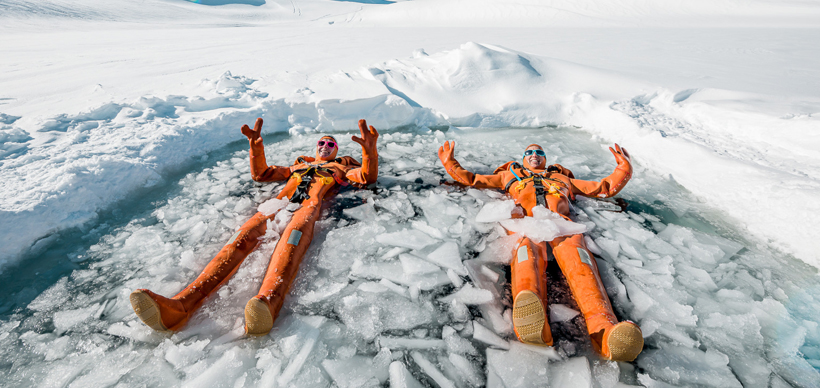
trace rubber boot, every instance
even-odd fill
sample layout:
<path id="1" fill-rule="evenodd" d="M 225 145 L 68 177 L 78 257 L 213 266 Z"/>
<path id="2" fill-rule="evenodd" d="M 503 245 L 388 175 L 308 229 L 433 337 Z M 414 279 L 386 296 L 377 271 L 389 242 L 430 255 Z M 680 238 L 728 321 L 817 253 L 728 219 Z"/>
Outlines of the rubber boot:
<path id="1" fill-rule="evenodd" d="M 297 273 L 302 259 L 312 240 L 315 221 L 320 217 L 321 204 L 314 203 L 303 207 L 293 213 L 293 217 L 283 233 L 275 249 L 258 295 L 249 300 L 245 309 L 245 329 L 247 334 L 254 335 L 264 335 L 269 333 L 282 307 L 284 300 Z"/>
<path id="2" fill-rule="evenodd" d="M 147 325 L 153 329 L 159 331 L 178 330 L 186 324 L 191 315 L 204 301 L 208 297 L 233 275 L 244 260 L 257 246 L 259 237 L 266 233 L 266 221 L 276 215 L 266 216 L 262 213 L 257 213 L 239 229 L 192 283 L 172 298 L 167 298 L 145 289 L 138 289 L 129 296 L 133 308 L 138 317 Z"/>
<path id="3" fill-rule="evenodd" d="M 640 328 L 632 322 L 627 321 L 619 323 L 613 312 L 610 301 L 601 280 L 595 259 L 585 246 L 583 235 L 574 235 L 556 239 L 550 242 L 555 258 L 565 277 L 575 300 L 585 319 L 588 331 L 595 350 L 599 352 L 603 358 L 615 361 L 633 361 L 643 349 L 643 338 Z"/>
<path id="4" fill-rule="evenodd" d="M 551 346 L 553 341 L 546 313 L 547 297 L 546 266 L 546 247 L 545 243 L 537 244 L 525 237 L 519 241 L 511 262 L 511 287 L 514 298 L 512 311 L 514 331 L 521 342 L 545 346 Z"/>

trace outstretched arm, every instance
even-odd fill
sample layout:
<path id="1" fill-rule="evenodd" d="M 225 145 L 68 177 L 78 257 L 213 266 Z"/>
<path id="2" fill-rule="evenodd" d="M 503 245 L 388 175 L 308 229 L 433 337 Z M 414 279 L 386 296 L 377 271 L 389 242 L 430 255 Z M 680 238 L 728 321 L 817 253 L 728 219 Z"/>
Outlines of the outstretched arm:
<path id="1" fill-rule="evenodd" d="M 284 180 L 289 177 L 291 172 L 288 167 L 268 166 L 266 163 L 263 142 L 261 135 L 261 130 L 263 123 L 262 118 L 257 118 L 253 130 L 247 125 L 241 126 L 241 132 L 249 139 L 250 147 L 250 166 L 252 179 L 259 182 Z"/>
<path id="2" fill-rule="evenodd" d="M 610 150 L 616 158 L 617 166 L 614 172 L 599 182 L 571 179 L 572 189 L 574 193 L 586 196 L 603 198 L 615 196 L 626 184 L 632 176 L 632 168 L 630 160 L 631 158 L 628 152 L 615 143 L 615 150 L 610 146 Z"/>
<path id="3" fill-rule="evenodd" d="M 347 179 L 354 182 L 362 184 L 370 184 L 376 182 L 378 175 L 378 154 L 376 145 L 379 134 L 373 126 L 368 127 L 366 121 L 363 119 L 359 121 L 359 126 L 361 137 L 352 136 L 352 140 L 358 143 L 362 146 L 362 167 L 348 171 L 346 175 Z"/>
<path id="4" fill-rule="evenodd" d="M 441 162 L 450 176 L 456 181 L 464 185 L 480 188 L 504 188 L 504 183 L 500 174 L 492 175 L 481 175 L 475 174 L 463 168 L 454 157 L 454 152 L 455 142 L 447 141 L 439 148 L 438 155 Z"/>

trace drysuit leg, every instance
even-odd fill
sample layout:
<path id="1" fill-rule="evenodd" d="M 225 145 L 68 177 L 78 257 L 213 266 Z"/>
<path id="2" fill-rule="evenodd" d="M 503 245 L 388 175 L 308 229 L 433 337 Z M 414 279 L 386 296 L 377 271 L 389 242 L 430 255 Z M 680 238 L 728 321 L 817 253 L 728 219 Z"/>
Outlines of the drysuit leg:
<path id="1" fill-rule="evenodd" d="M 520 341 L 527 343 L 551 346 L 553 341 L 546 313 L 547 299 L 547 284 L 546 277 L 547 257 L 546 244 L 542 242 L 537 244 L 524 237 L 519 240 L 511 261 L 511 284 L 513 299 L 513 324 L 516 335 Z"/>
<path id="2" fill-rule="evenodd" d="M 293 214 L 293 218 L 287 226 L 275 249 L 258 295 L 251 299 L 246 306 L 245 313 L 245 326 L 247 334 L 264 335 L 270 331 L 299 268 L 302 259 L 312 240 L 315 221 L 319 218 L 321 210 L 321 203 L 306 203 Z"/>
<path id="3" fill-rule="evenodd" d="M 204 301 L 211 294 L 230 278 L 237 270 L 246 257 L 257 247 L 259 237 L 266 233 L 267 220 L 274 218 L 275 214 L 267 216 L 262 213 L 257 213 L 239 229 L 192 283 L 172 298 L 167 298 L 145 289 L 140 289 L 133 292 L 130 297 L 132 306 L 140 319 L 155 330 L 177 330 L 184 326 L 190 316 Z"/>
<path id="4" fill-rule="evenodd" d="M 573 296 L 586 321 L 587 329 L 595 349 L 605 358 L 617 361 L 632 361 L 641 352 L 643 345 L 643 340 L 640 329 L 634 323 L 627 321 L 619 323 L 613 312 L 610 301 L 599 275 L 596 261 L 585 245 L 583 235 L 575 235 L 558 238 L 550 242 L 556 260 L 564 274 Z"/>

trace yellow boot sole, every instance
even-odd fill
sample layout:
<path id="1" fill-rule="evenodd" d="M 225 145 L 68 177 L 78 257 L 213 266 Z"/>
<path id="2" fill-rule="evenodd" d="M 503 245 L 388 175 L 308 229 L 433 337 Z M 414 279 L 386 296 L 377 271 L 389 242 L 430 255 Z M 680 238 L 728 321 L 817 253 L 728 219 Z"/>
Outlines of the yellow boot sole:
<path id="1" fill-rule="evenodd" d="M 644 342 L 640 328 L 631 322 L 626 321 L 619 323 L 610 329 L 606 336 L 605 341 L 609 352 L 608 359 L 615 361 L 622 361 L 631 362 L 640 354 L 643 348 Z"/>
<path id="2" fill-rule="evenodd" d="M 273 326 L 273 318 L 267 304 L 263 301 L 257 298 L 253 298 L 248 301 L 245 310 L 245 330 L 248 335 L 265 335 L 269 333 Z"/>
<path id="3" fill-rule="evenodd" d="M 158 304 L 145 292 L 141 290 L 136 290 L 130 294 L 129 298 L 133 309 L 139 319 L 151 328 L 157 331 L 168 331 L 168 328 L 162 323 L 160 311 Z"/>
<path id="4" fill-rule="evenodd" d="M 539 297 L 531 291 L 526 290 L 518 293 L 514 300 L 512 313 L 514 326 L 516 334 L 521 342 L 532 344 L 545 346 L 546 344 L 542 337 L 542 332 L 546 323 L 545 309 Z"/>

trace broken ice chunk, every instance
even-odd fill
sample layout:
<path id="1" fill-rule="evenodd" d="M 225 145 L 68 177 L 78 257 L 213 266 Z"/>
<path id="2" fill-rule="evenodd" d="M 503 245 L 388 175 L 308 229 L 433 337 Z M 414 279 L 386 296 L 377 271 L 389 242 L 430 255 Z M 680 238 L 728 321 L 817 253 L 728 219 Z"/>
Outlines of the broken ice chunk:
<path id="1" fill-rule="evenodd" d="M 365 356 L 357 355 L 350 358 L 342 360 L 322 360 L 321 365 L 339 388 L 378 387 L 380 382 L 376 377 L 376 370 L 372 359 Z"/>
<path id="2" fill-rule="evenodd" d="M 532 211 L 534 217 L 527 217 L 516 219 L 510 219 L 501 221 L 501 225 L 509 231 L 522 234 L 535 242 L 550 241 L 557 237 L 585 233 L 587 229 L 586 225 L 569 221 L 557 214 L 548 210 L 542 206 L 536 206 Z"/>
<path id="3" fill-rule="evenodd" d="M 415 338 L 393 337 L 387 336 L 380 336 L 378 339 L 378 343 L 380 347 L 393 350 L 398 349 L 442 349 L 446 347 L 445 341 L 441 339 L 431 339 L 427 338 L 423 339 Z"/>
<path id="4" fill-rule="evenodd" d="M 408 248 L 417 250 L 423 248 L 436 242 L 437 241 L 425 233 L 418 230 L 409 230 L 405 229 L 405 230 L 397 232 L 378 235 L 375 239 L 381 244 Z"/>
<path id="5" fill-rule="evenodd" d="M 360 262 L 352 267 L 350 274 L 356 276 L 374 279 L 387 279 L 393 282 L 410 287 L 411 299 L 413 295 L 412 287 L 416 287 L 417 290 L 430 290 L 451 282 L 444 271 L 440 271 L 424 274 L 404 274 L 401 263 L 381 263 L 361 264 Z"/>
<path id="6" fill-rule="evenodd" d="M 382 285 L 401 296 L 408 296 L 408 294 L 407 289 L 401 286 L 394 283 L 387 279 L 382 279 L 378 282 Z"/>
<path id="7" fill-rule="evenodd" d="M 242 371 L 253 363 L 253 354 L 250 350 L 241 348 L 237 346 L 223 352 L 220 358 L 209 366 L 203 373 L 195 375 L 184 383 L 181 387 L 225 386 L 229 386 L 241 375 Z M 84 382 L 79 379 L 73 381 L 81 386 L 90 386 L 89 382 Z"/>
<path id="8" fill-rule="evenodd" d="M 501 382 L 503 387 L 532 388 L 541 388 L 549 386 L 549 365 L 550 357 L 529 351 L 526 347 L 514 346 L 508 351 L 493 349 L 487 349 L 486 353 L 487 359 L 488 385 L 494 379 Z M 574 387 L 571 384 L 565 387 Z"/>
<path id="9" fill-rule="evenodd" d="M 561 363 L 558 363 L 551 366 L 552 371 L 551 376 L 550 386 L 555 387 L 567 387 L 592 388 L 592 377 L 587 357 L 573 357 Z"/>
<path id="10" fill-rule="evenodd" d="M 428 375 L 440 388 L 455 388 L 455 384 L 444 376 L 436 367 L 419 352 L 412 352 L 411 356 L 416 363 L 424 373 Z"/>
<path id="11" fill-rule="evenodd" d="M 368 198 L 366 203 L 362 205 L 352 208 L 344 209 L 343 212 L 346 216 L 359 220 L 359 221 L 372 220 L 376 219 L 377 215 L 374 205 L 374 201 L 372 198 Z"/>
<path id="12" fill-rule="evenodd" d="M 423 388 L 423 385 L 413 377 L 402 362 L 398 361 L 395 361 L 390 364 L 389 370 L 390 382 L 390 388 Z"/>
<path id="13" fill-rule="evenodd" d="M 516 205 L 513 200 L 505 200 L 501 201 L 489 202 L 485 204 L 476 216 L 476 222 L 488 223 L 511 219 L 511 214 Z"/>
<path id="14" fill-rule="evenodd" d="M 468 274 L 466 269 L 462 263 L 458 245 L 454 242 L 445 242 L 434 251 L 427 255 L 427 259 L 432 262 L 444 268 L 451 269 L 460 275 L 465 276 Z"/>
<path id="15" fill-rule="evenodd" d="M 478 352 L 471 342 L 467 339 L 459 336 L 455 329 L 449 326 L 444 326 L 442 330 L 442 339 L 445 341 L 448 351 L 452 353 L 463 354 L 477 355 Z"/>
<path id="16" fill-rule="evenodd" d="M 457 322 L 461 322 L 466 321 L 472 318 L 471 314 L 468 307 L 463 303 L 455 299 L 450 302 L 449 306 L 449 310 L 453 320 Z"/>
<path id="17" fill-rule="evenodd" d="M 286 199 L 281 199 L 273 198 L 266 201 L 258 206 L 257 210 L 262 213 L 266 216 L 269 216 L 285 208 L 290 202 Z"/>
<path id="18" fill-rule="evenodd" d="M 487 303 L 493 301 L 493 296 L 490 291 L 483 289 L 478 289 L 469 284 L 467 284 L 456 292 L 444 297 L 438 299 L 443 302 L 449 303 L 453 300 L 457 300 L 467 305 L 475 305 Z"/>
<path id="19" fill-rule="evenodd" d="M 563 304 L 552 304 L 549 306 L 550 316 L 550 322 L 565 322 L 570 320 L 580 314 L 579 312 Z"/>
<path id="20" fill-rule="evenodd" d="M 638 365 L 657 378 L 675 385 L 692 386 L 697 385 L 715 387 L 741 387 L 740 383 L 728 365 L 729 359 L 726 355 L 711 349 L 705 351 L 695 348 L 676 346 L 666 346 L 661 349 L 648 349 L 638 360 Z"/>
<path id="21" fill-rule="evenodd" d="M 404 273 L 409 275 L 430 273 L 439 271 L 440 270 L 438 266 L 415 256 L 410 254 L 400 254 L 399 258 L 401 262 Z"/>
<path id="22" fill-rule="evenodd" d="M 473 338 L 476 340 L 487 344 L 493 346 L 503 349 L 510 349 L 510 343 L 497 335 L 488 329 L 477 322 L 473 320 L 473 329 L 474 327 Z"/>
<path id="23" fill-rule="evenodd" d="M 480 372 L 477 367 L 464 357 L 458 354 L 450 353 L 448 357 L 449 362 L 453 365 L 460 376 L 470 387 L 480 387 L 484 385 L 484 377 Z"/>
<path id="24" fill-rule="evenodd" d="M 423 232 L 434 238 L 439 239 L 445 238 L 443 234 L 439 229 L 434 228 L 430 226 L 425 222 L 421 221 L 411 221 L 411 225 L 413 228 Z"/>
<path id="25" fill-rule="evenodd" d="M 451 269 L 447 269 L 446 273 L 448 277 L 456 288 L 461 287 L 464 283 L 464 282 L 461 278 L 456 272 Z"/>
<path id="26" fill-rule="evenodd" d="M 302 345 L 299 351 L 290 361 L 280 376 L 279 381 L 280 385 L 285 386 L 295 377 L 306 361 L 318 339 L 320 333 L 318 329 L 306 325 L 308 329 L 308 331 L 302 340 Z"/>
<path id="27" fill-rule="evenodd" d="M 486 266 L 482 265 L 480 268 L 480 273 L 486 277 L 489 280 L 493 282 L 497 282 L 500 276 L 500 274 L 495 271 L 492 270 Z"/>

